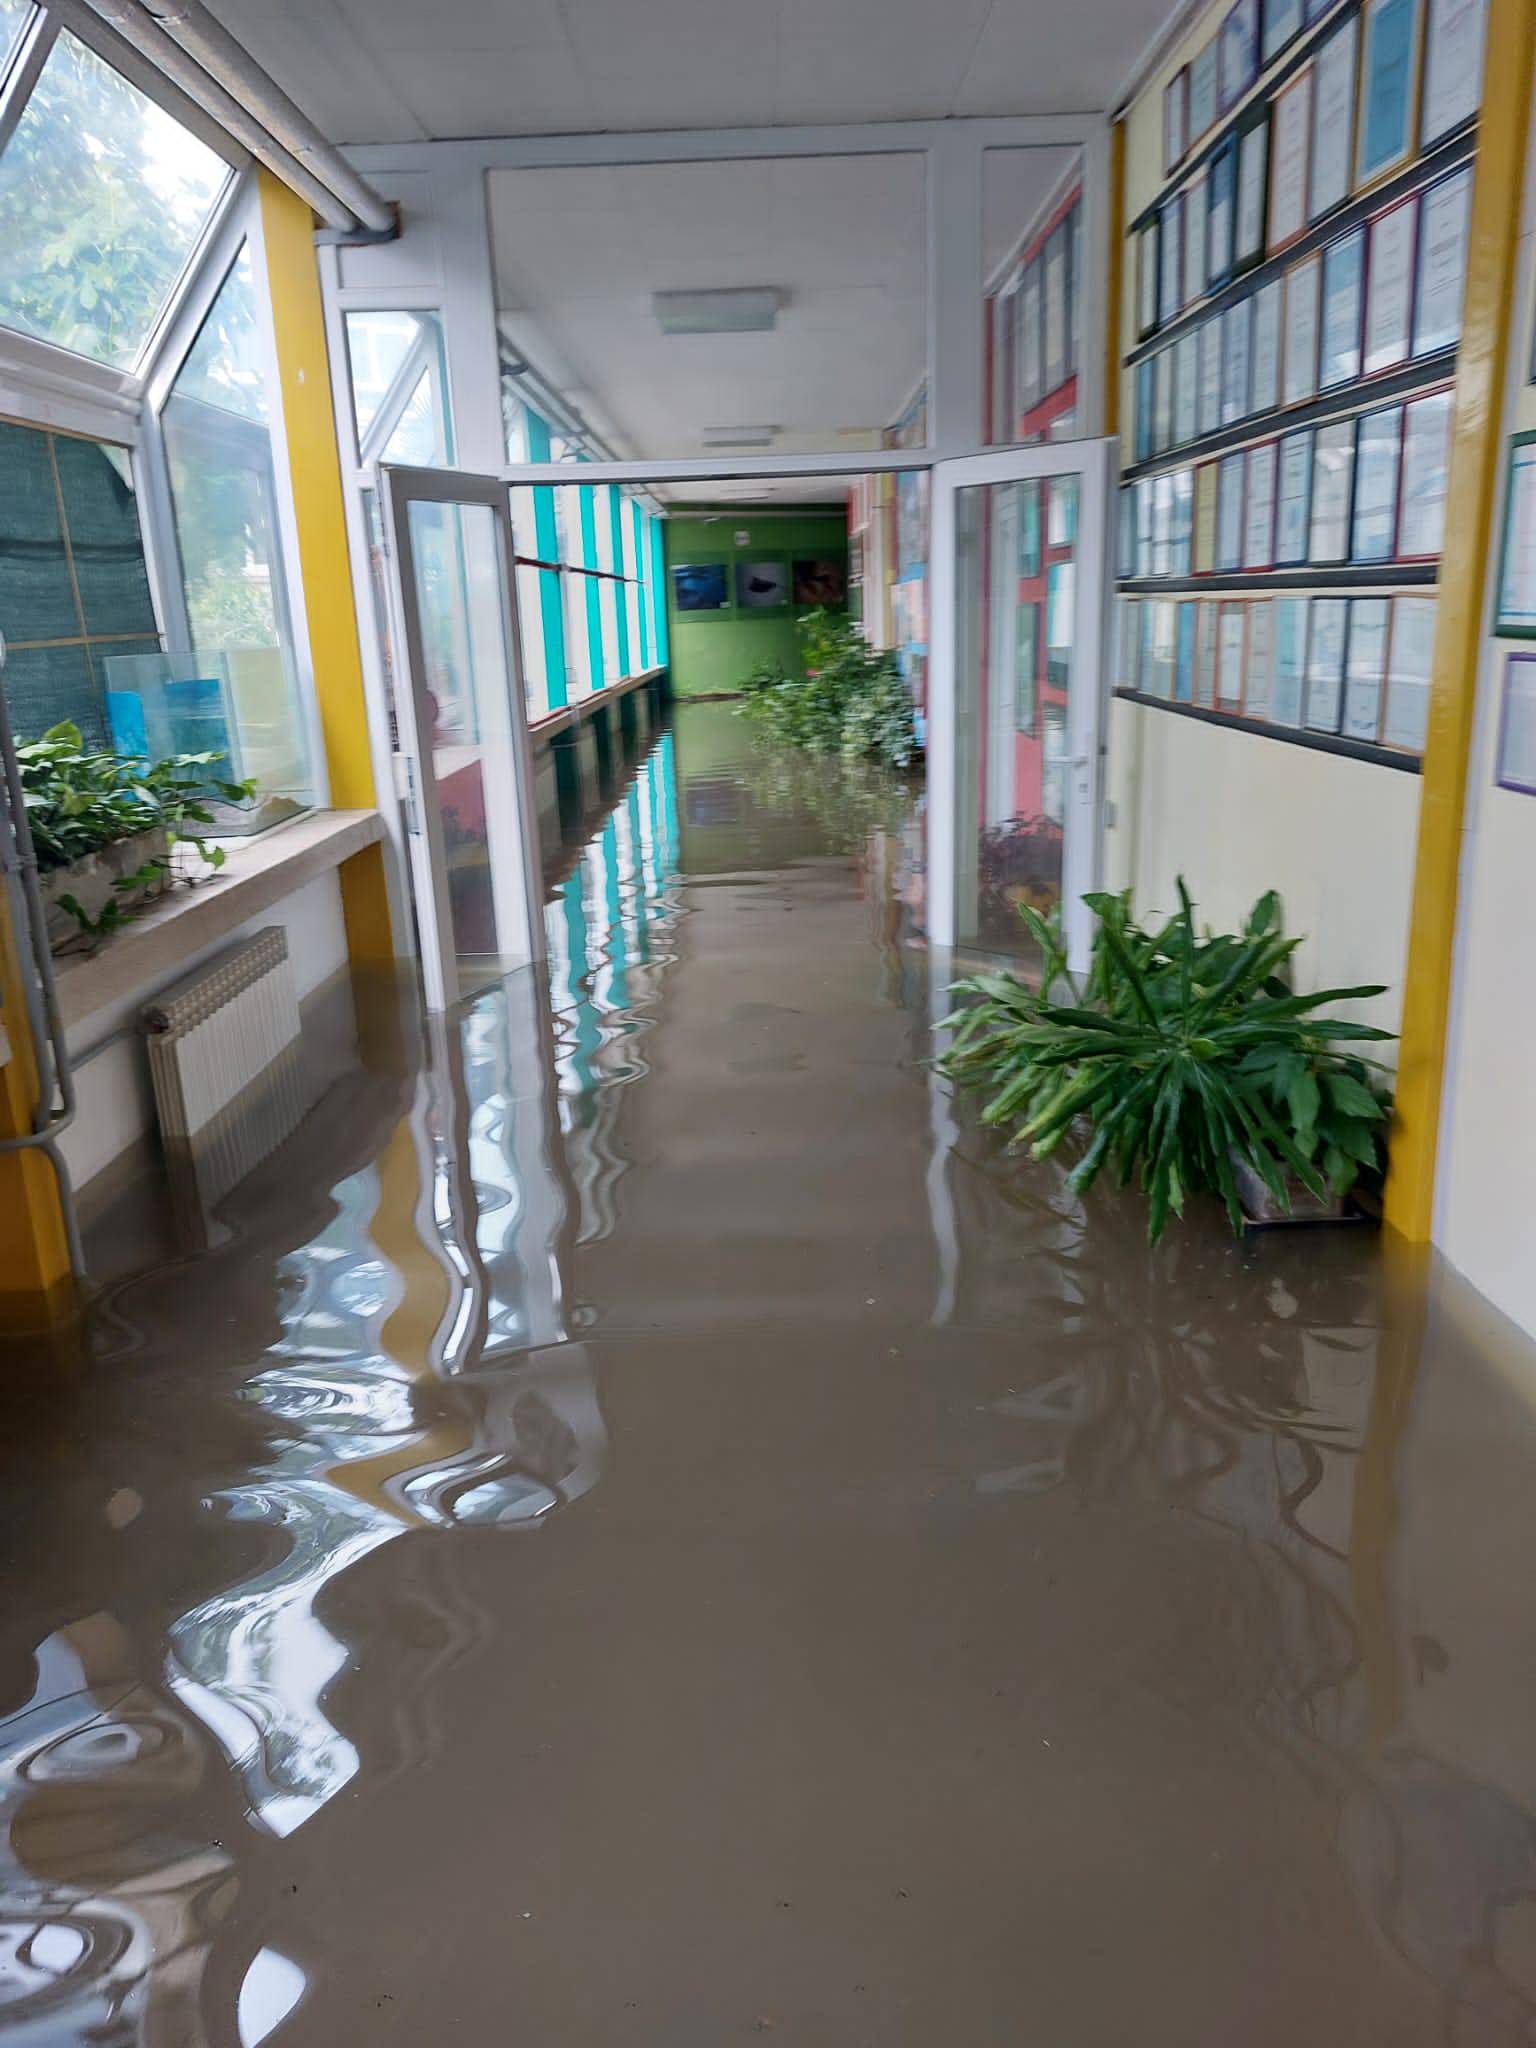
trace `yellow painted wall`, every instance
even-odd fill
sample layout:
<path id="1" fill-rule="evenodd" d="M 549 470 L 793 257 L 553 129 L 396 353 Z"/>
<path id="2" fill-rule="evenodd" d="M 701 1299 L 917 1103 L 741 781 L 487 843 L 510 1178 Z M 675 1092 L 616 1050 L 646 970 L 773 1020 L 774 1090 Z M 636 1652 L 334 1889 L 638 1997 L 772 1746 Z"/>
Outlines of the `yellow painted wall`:
<path id="1" fill-rule="evenodd" d="M 1485 637 L 1481 657 L 1462 864 L 1457 953 L 1442 1129 L 1436 1239 L 1456 1266 L 1508 1316 L 1536 1333 L 1536 798 L 1495 787 L 1498 723 L 1506 655 L 1516 648 L 1536 653 L 1536 644 Z M 1536 387 L 1526 382 L 1536 324 L 1536 151 L 1529 151 L 1502 436 L 1536 427 Z M 1483 617 L 1491 620 L 1497 562 L 1489 558 Z"/>
<path id="2" fill-rule="evenodd" d="M 1207 921 L 1234 927 L 1268 886 L 1280 889 L 1287 929 L 1309 935 L 1295 962 L 1298 987 L 1388 982 L 1393 994 L 1358 1010 L 1365 1019 L 1395 1030 L 1402 1012 L 1401 980 L 1410 909 L 1419 788 L 1416 776 L 1115 699 L 1112 704 L 1109 760 L 1114 822 L 1106 834 L 1106 879 L 1113 889 L 1132 885 L 1144 910 L 1176 909 L 1175 877 L 1184 874 Z"/>

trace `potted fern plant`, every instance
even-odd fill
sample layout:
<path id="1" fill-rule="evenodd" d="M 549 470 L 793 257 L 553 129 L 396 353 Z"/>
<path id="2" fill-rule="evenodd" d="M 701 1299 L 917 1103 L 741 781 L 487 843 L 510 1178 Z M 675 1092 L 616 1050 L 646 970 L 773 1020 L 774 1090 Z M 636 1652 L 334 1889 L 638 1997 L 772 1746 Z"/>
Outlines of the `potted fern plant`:
<path id="1" fill-rule="evenodd" d="M 155 763 L 88 748 L 78 726 L 66 720 L 17 750 L 27 814 L 47 913 L 50 949 L 55 953 L 99 943 L 168 888 L 172 874 L 172 848 L 178 841 L 192 844 L 210 869 L 224 865 L 225 851 L 201 835 L 215 821 L 209 802 L 245 803 L 253 796 L 253 784 L 228 782 L 211 773 L 223 756 L 214 753 L 173 756 Z"/>
<path id="2" fill-rule="evenodd" d="M 1261 897 L 1238 934 L 1201 933 L 1182 877 L 1179 912 L 1153 930 L 1142 929 L 1132 917 L 1129 895 L 1095 894 L 1085 899 L 1097 920 L 1090 968 L 1081 985 L 1067 972 L 1058 921 L 1021 911 L 1045 958 L 1038 988 L 1005 974 L 983 974 L 956 985 L 968 1003 L 948 1020 L 955 1035 L 937 1064 L 960 1083 L 992 1090 L 982 1116 L 1044 1159 L 1079 1131 L 1083 1147 L 1069 1180 L 1085 1191 L 1107 1164 L 1124 1185 L 1138 1178 L 1148 1200 L 1148 1235 L 1154 1243 L 1193 1190 L 1218 1194 L 1233 1225 L 1339 1215 L 1381 1172 L 1391 1100 L 1381 1065 L 1356 1048 L 1393 1036 L 1376 1026 L 1326 1013 L 1331 1005 L 1382 995 L 1382 986 L 1338 988 L 1298 996 L 1290 987 L 1287 966 L 1300 940 L 1283 934 L 1275 895 Z"/>

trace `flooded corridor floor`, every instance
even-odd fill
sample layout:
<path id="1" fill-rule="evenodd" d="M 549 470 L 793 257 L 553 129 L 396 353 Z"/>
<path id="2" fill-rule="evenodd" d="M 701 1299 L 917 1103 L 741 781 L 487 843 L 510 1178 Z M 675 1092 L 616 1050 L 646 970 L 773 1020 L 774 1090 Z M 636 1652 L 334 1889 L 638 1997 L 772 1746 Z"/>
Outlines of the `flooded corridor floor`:
<path id="1" fill-rule="evenodd" d="M 208 1220 L 139 1185 L 97 1224 L 97 1256 L 114 1265 L 91 1370 L 9 1422 L 0 1467 L 6 1608 L 0 1670 L 0 2036 L 31 2044 L 717 2044 L 753 2039 L 942 2048 L 1529 2043 L 1536 2038 L 1536 1501 L 1531 1362 L 1443 1276 L 1399 1267 L 1368 1232 L 1282 1234 L 1239 1248 L 1206 1216 L 1147 1252 L 1138 1202 L 1005 1157 L 927 1071 L 930 1004 L 915 833 L 903 793 L 808 762 L 752 756 L 727 706 L 684 707 L 551 893 L 549 982 L 515 975 L 446 1030 L 401 1029 L 385 991 L 357 992 L 364 1067 L 341 1061 L 300 1132 Z"/>

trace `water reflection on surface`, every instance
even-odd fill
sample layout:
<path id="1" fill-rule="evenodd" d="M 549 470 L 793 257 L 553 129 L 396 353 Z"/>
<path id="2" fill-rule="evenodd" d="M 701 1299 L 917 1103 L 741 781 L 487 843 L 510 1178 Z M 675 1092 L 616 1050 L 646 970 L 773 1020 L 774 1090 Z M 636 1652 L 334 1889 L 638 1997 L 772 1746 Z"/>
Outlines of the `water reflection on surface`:
<path id="1" fill-rule="evenodd" d="M 1530 1357 L 1451 1282 L 1363 1234 L 1316 1232 L 1235 1248 L 1207 1217 L 1148 1253 L 1136 1204 L 1007 1157 L 926 1070 L 931 993 L 912 792 L 861 769 L 750 752 L 726 706 L 685 708 L 550 884 L 548 976 L 515 975 L 434 1028 L 381 988 L 356 992 L 365 1061 L 325 1090 L 299 1134 L 224 1206 L 219 1247 L 116 1284 L 92 1371 L 14 1419 L 0 1500 L 9 1604 L 0 1682 L 0 2035 L 28 2042 L 207 2043 L 465 2038 L 711 2043 L 771 2026 L 808 2041 L 1528 2042 L 1536 2037 L 1536 1637 L 1523 1572 L 1535 1526 Z"/>

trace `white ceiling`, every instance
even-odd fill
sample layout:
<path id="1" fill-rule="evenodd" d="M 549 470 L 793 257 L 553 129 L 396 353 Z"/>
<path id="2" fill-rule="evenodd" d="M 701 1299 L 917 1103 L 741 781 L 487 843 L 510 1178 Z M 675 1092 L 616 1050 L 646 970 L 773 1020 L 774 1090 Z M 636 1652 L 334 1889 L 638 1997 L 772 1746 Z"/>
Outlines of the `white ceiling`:
<path id="1" fill-rule="evenodd" d="M 213 10 L 335 142 L 356 143 L 468 136 L 930 118 L 1094 110 L 1104 107 L 1170 11 L 1164 0 L 877 0 L 212 0 Z"/>

